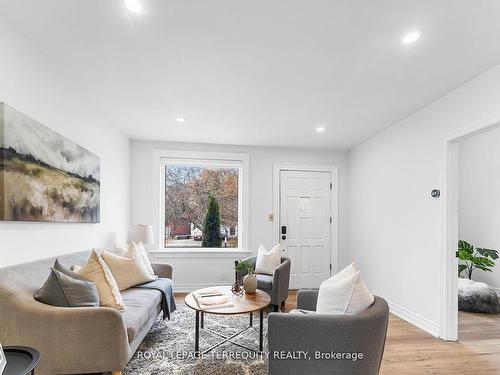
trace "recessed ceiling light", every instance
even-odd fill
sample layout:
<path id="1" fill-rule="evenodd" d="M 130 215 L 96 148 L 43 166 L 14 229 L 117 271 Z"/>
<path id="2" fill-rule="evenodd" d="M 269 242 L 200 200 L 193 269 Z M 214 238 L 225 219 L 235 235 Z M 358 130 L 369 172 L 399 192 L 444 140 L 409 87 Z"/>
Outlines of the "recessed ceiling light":
<path id="1" fill-rule="evenodd" d="M 185 118 L 181 116 L 179 116 L 175 118 L 176 121 L 180 123 L 181 123 L 185 122 Z"/>
<path id="2" fill-rule="evenodd" d="M 411 44 L 415 42 L 422 37 L 422 32 L 418 30 L 414 30 L 406 34 L 401 40 L 402 44 Z"/>
<path id="3" fill-rule="evenodd" d="M 316 132 L 319 133 L 323 133 L 325 131 L 325 127 L 321 126 L 317 126 L 319 127 L 316 127 Z"/>
<path id="4" fill-rule="evenodd" d="M 125 0 L 125 4 L 128 9 L 132 12 L 136 13 L 140 13 L 142 10 L 142 6 L 138 0 Z"/>

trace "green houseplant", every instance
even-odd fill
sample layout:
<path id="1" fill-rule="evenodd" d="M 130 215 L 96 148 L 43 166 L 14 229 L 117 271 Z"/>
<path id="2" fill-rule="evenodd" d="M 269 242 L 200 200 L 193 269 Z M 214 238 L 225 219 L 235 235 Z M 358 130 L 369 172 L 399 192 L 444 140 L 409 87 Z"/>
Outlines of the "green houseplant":
<path id="1" fill-rule="evenodd" d="M 248 273 L 253 273 L 254 269 L 253 263 L 249 260 L 240 260 L 242 261 L 238 261 L 235 265 L 235 270 L 236 272 L 240 272 L 246 270 L 247 270 Z"/>
<path id="2" fill-rule="evenodd" d="M 468 279 L 472 279 L 472 274 L 475 269 L 478 269 L 492 273 L 492 269 L 495 265 L 495 260 L 499 258 L 498 251 L 484 248 L 474 248 L 474 246 L 463 240 L 459 240 L 458 245 L 458 249 L 455 256 L 464 263 L 458 265 L 458 277 L 464 272 Z"/>

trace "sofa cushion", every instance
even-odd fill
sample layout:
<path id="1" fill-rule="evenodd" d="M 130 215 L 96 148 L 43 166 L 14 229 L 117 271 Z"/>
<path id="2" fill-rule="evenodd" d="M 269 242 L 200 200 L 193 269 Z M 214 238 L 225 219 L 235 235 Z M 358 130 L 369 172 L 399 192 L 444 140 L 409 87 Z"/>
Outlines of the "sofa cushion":
<path id="1" fill-rule="evenodd" d="M 273 281 L 273 276 L 262 274 L 257 274 L 257 288 L 260 289 L 266 290 L 270 290 L 272 289 Z"/>
<path id="2" fill-rule="evenodd" d="M 160 311 L 161 294 L 158 290 L 146 289 L 132 288 L 122 292 L 122 298 L 126 309 L 123 313 L 123 318 L 126 326 L 128 337 L 128 341 L 131 342 L 135 339 L 137 335 L 142 329 L 149 319 L 151 315 L 155 314 L 158 315 Z"/>

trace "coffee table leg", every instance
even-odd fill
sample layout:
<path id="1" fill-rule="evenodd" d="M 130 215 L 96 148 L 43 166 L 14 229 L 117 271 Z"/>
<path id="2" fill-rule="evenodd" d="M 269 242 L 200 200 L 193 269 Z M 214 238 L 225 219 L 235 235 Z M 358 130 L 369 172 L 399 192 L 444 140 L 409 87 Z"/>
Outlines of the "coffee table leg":
<path id="1" fill-rule="evenodd" d="M 201 312 L 201 327 L 203 330 L 204 326 L 204 312 Z"/>
<path id="2" fill-rule="evenodd" d="M 253 314 L 254 313 L 250 312 L 250 321 L 249 321 L 250 323 L 249 324 L 251 328 L 253 325 Z"/>
<path id="3" fill-rule="evenodd" d="M 260 323 L 259 332 L 260 330 L 259 337 L 259 351 L 262 352 L 263 350 L 263 319 L 264 311 L 262 308 L 260 311 Z"/>
<path id="4" fill-rule="evenodd" d="M 196 311 L 195 326 L 195 352 L 198 353 L 199 353 L 199 330 L 200 312 L 198 311 Z"/>

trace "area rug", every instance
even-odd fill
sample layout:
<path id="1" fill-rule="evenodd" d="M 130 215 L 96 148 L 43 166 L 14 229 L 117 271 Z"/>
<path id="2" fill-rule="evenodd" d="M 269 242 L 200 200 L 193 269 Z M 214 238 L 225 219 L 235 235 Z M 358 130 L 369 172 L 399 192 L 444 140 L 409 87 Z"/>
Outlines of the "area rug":
<path id="1" fill-rule="evenodd" d="M 202 375 L 206 374 L 215 375 L 222 375 L 226 374 L 235 375 L 267 375 L 267 359 L 263 356 L 246 350 L 230 343 L 225 343 L 201 358 L 194 358 L 194 332 L 195 312 L 184 305 L 179 304 L 177 310 L 173 313 L 170 321 L 158 319 L 153 326 L 123 372 L 124 375 L 162 375 L 179 374 Z M 249 325 L 249 314 L 225 316 L 205 314 L 205 327 L 229 336 L 235 333 Z M 259 339 L 259 314 L 254 312 L 253 327 L 234 339 L 234 341 L 251 348 L 258 349 Z M 203 329 L 200 329 L 200 350 L 203 351 L 223 339 Z M 264 320 L 264 343 L 267 344 L 267 316 Z"/>

